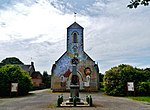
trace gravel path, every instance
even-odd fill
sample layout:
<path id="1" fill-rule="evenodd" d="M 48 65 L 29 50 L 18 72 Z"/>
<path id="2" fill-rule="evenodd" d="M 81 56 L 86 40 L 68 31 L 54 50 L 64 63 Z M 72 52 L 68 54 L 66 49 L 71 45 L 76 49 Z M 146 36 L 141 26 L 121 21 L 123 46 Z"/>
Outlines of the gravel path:
<path id="1" fill-rule="evenodd" d="M 130 99 L 119 97 L 106 96 L 101 93 L 91 93 L 93 100 L 93 107 L 56 107 L 56 104 L 57 96 L 61 94 L 62 93 L 51 93 L 50 90 L 43 90 L 41 91 L 31 92 L 31 95 L 25 97 L 13 98 L 0 98 L 0 110 L 48 110 L 52 109 L 65 110 L 78 110 L 76 109 L 85 110 L 85 109 L 92 110 L 150 110 L 150 103 L 135 101 L 134 101 Z M 87 93 L 80 93 L 80 97 L 84 99 Z M 64 97 L 64 98 L 68 98 L 70 94 L 68 93 L 63 93 Z"/>

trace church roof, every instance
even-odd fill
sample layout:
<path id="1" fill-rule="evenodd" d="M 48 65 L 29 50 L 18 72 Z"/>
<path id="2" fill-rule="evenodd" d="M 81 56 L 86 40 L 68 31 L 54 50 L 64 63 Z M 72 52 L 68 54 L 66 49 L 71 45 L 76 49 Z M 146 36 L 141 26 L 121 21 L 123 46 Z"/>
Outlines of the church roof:
<path id="1" fill-rule="evenodd" d="M 77 23 L 75 21 L 74 23 L 70 25 L 67 29 L 70 28 L 82 28 L 82 29 L 84 28 Z"/>

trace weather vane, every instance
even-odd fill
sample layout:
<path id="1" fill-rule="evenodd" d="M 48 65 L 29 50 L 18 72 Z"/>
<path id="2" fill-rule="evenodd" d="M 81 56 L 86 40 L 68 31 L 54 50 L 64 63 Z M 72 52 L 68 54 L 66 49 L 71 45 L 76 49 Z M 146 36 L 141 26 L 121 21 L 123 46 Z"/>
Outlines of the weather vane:
<path id="1" fill-rule="evenodd" d="M 78 13 L 74 12 L 74 17 L 76 23 L 76 14 Z"/>

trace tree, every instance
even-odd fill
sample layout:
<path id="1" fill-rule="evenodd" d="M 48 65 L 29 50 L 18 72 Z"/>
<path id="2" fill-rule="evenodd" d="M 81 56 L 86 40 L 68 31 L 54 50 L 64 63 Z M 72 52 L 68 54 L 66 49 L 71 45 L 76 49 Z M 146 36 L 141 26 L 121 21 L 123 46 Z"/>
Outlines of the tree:
<path id="1" fill-rule="evenodd" d="M 133 80 L 133 75 L 135 72 L 135 71 L 132 66 L 128 65 L 126 65 L 122 64 L 122 65 L 117 66 L 119 67 L 114 67 L 107 71 L 106 72 L 104 78 L 104 87 L 106 91 L 107 94 L 112 95 L 116 95 L 120 96 L 121 95 L 125 95 L 126 93 L 125 89 L 126 85 L 127 82 L 129 81 L 133 81 L 134 79 Z"/>
<path id="2" fill-rule="evenodd" d="M 150 96 L 150 69 L 148 68 L 144 69 L 138 70 L 139 74 L 140 75 L 136 77 L 139 77 L 136 79 L 142 79 L 137 82 L 136 91 L 137 95 L 144 96 Z"/>
<path id="3" fill-rule="evenodd" d="M 139 82 L 136 87 L 137 95 L 142 96 L 150 96 L 150 80 L 149 80 L 145 82 Z"/>
<path id="4" fill-rule="evenodd" d="M 99 74 L 99 88 L 103 88 L 104 86 L 103 87 L 103 82 L 104 74 L 100 73 Z"/>
<path id="5" fill-rule="evenodd" d="M 44 71 L 43 74 L 43 79 L 42 80 L 46 87 L 47 88 L 49 88 L 51 85 L 51 75 L 48 75 L 47 71 Z"/>
<path id="6" fill-rule="evenodd" d="M 134 68 L 130 65 L 125 65 L 123 64 L 118 66 L 112 68 L 109 70 L 105 72 L 104 79 L 104 86 L 105 92 L 109 95 L 122 96 L 126 95 L 127 89 L 127 82 L 134 82 L 135 87 L 137 95 L 138 94 L 145 93 L 142 95 L 146 95 L 150 92 L 144 90 L 150 88 L 150 72 L 149 70 L 145 70 L 136 68 Z"/>
<path id="7" fill-rule="evenodd" d="M 103 80 L 104 74 L 100 73 L 99 74 L 99 82 L 103 82 Z"/>
<path id="8" fill-rule="evenodd" d="M 23 62 L 21 62 L 18 58 L 14 57 L 11 57 L 7 58 L 3 60 L 2 61 L 3 64 L 23 64 Z"/>
<path id="9" fill-rule="evenodd" d="M 0 96 L 9 96 L 10 94 L 11 87 L 11 83 L 18 83 L 18 95 L 24 95 L 28 94 L 28 93 L 31 89 L 32 88 L 32 84 L 30 76 L 29 77 L 28 72 L 25 71 L 20 68 L 20 66 L 16 65 L 7 64 L 1 67 L 0 68 Z"/>
<path id="10" fill-rule="evenodd" d="M 141 5 L 148 6 L 149 4 L 150 0 L 131 0 L 129 5 L 126 7 L 133 8 L 137 8 L 137 6 Z"/>

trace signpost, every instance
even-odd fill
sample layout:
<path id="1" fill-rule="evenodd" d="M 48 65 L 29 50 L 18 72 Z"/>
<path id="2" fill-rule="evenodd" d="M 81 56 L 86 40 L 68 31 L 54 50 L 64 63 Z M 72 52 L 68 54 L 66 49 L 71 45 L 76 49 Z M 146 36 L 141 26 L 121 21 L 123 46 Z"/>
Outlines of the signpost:
<path id="1" fill-rule="evenodd" d="M 18 90 L 18 83 L 11 83 L 11 92 L 17 92 Z"/>
<path id="2" fill-rule="evenodd" d="M 11 89 L 10 96 L 12 96 L 12 92 L 14 92 L 18 93 L 18 83 L 11 83 Z"/>
<path id="3" fill-rule="evenodd" d="M 128 91 L 134 91 L 134 82 L 127 82 Z"/>
<path id="4" fill-rule="evenodd" d="M 129 95 L 129 92 L 134 92 L 134 96 L 135 96 L 134 83 L 135 82 L 127 82 L 127 92 Z"/>

